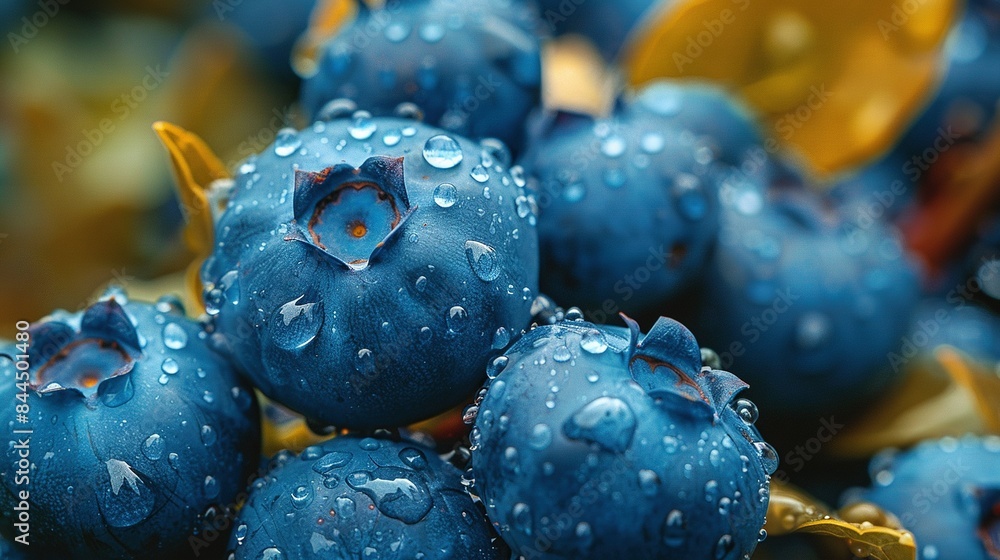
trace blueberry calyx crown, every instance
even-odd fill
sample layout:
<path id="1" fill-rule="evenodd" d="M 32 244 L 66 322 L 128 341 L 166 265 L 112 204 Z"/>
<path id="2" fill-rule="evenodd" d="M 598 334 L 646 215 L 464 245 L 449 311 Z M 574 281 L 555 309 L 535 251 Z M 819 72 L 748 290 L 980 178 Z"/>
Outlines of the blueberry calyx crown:
<path id="1" fill-rule="evenodd" d="M 303 242 L 329 257 L 336 263 L 350 270 L 363 270 L 375 261 L 379 253 L 398 233 L 417 207 L 410 205 L 403 174 L 403 158 L 378 156 L 369 158 L 358 168 L 341 163 L 316 172 L 295 170 L 294 217 L 286 240 Z"/>
<path id="2" fill-rule="evenodd" d="M 99 397 L 105 405 L 114 406 L 128 400 L 131 389 L 130 374 L 141 354 L 138 333 L 121 305 L 113 297 L 96 302 L 85 311 L 77 329 L 65 322 L 53 319 L 32 325 L 30 329 L 31 343 L 28 353 L 31 366 L 31 387 L 40 394 L 47 395 L 58 392 L 91 400 Z"/>
<path id="3" fill-rule="evenodd" d="M 672 319 L 660 317 L 648 333 L 642 338 L 638 323 L 622 313 L 630 332 L 628 366 L 632 377 L 650 396 L 679 411 L 714 422 L 737 394 L 750 386 L 731 373 L 702 366 L 700 348 L 693 334 L 680 323 Z"/>

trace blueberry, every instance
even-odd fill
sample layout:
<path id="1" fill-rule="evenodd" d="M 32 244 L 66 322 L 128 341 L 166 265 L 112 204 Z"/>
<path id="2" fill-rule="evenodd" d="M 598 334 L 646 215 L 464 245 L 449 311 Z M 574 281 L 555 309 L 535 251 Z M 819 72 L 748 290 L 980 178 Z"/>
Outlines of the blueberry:
<path id="1" fill-rule="evenodd" d="M 917 560 L 987 560 L 995 557 L 1000 549 L 1000 439 L 994 436 L 978 437 L 969 436 L 959 439 L 949 438 L 921 443 L 911 450 L 902 453 L 891 450 L 879 454 L 871 461 L 870 470 L 873 483 L 871 488 L 850 490 L 845 496 L 845 502 L 870 501 L 896 514 L 905 528 L 914 533 L 918 550 Z"/>
<path id="2" fill-rule="evenodd" d="M 959 350 L 973 359 L 984 364 L 997 364 L 1000 360 L 1000 317 L 978 305 L 968 303 L 954 297 L 950 300 L 931 299 L 922 302 L 917 311 L 909 332 L 895 355 L 890 356 L 890 361 L 898 362 L 901 366 L 919 352 L 929 353 L 941 345 L 947 345 Z"/>
<path id="3" fill-rule="evenodd" d="M 154 304 L 126 302 L 122 293 L 107 296 L 80 313 L 57 312 L 30 326 L 26 361 L 24 348 L 8 345 L 0 350 L 0 398 L 15 403 L 15 372 L 28 371 L 27 423 L 15 422 L 15 406 L 2 407 L 2 425 L 30 428 L 30 486 L 24 487 L 13 469 L 3 469 L 0 478 L 4 536 L 12 537 L 17 491 L 29 489 L 31 551 L 58 558 L 183 558 L 213 543 L 198 536 L 206 517 L 231 505 L 246 482 L 259 454 L 259 423 L 255 396 L 223 358 L 207 348 L 200 325 L 185 318 L 181 307 L 167 298 Z M 21 456 L 13 435 L 4 457 L 6 465 L 16 464 Z"/>
<path id="4" fill-rule="evenodd" d="M 718 245 L 702 284 L 701 306 L 693 328 L 701 341 L 720 353 L 723 367 L 733 367 L 752 385 L 751 396 L 763 407 L 781 411 L 790 416 L 848 410 L 886 386 L 901 371 L 888 361 L 889 352 L 898 351 L 919 295 L 917 267 L 904 250 L 896 232 L 880 222 L 859 223 L 830 211 L 819 197 L 807 188 L 766 190 L 758 177 L 734 173 L 719 186 L 723 208 Z"/>
<path id="5" fill-rule="evenodd" d="M 522 122 L 540 99 L 541 66 L 535 14 L 520 0 L 416 0 L 405 2 L 389 2 L 382 9 L 363 12 L 355 22 L 343 29 L 323 46 L 316 74 L 304 81 L 302 96 L 303 105 L 312 117 L 321 116 L 325 105 L 335 99 L 352 99 L 360 108 L 379 115 L 391 114 L 398 105 L 405 102 L 416 104 L 423 113 L 426 122 L 472 138 L 496 137 L 517 150 L 522 140 Z"/>
<path id="6" fill-rule="evenodd" d="M 662 304 L 696 279 L 706 263 L 718 229 L 718 205 L 710 148 L 700 144 L 662 119 L 632 110 L 610 120 L 555 120 L 555 126 L 535 139 L 524 161 L 538 194 L 540 207 L 539 227 L 542 261 L 549 265 L 542 269 L 541 289 L 562 304 L 579 306 L 593 319 L 603 323 L 619 311 L 638 314 Z"/>
<path id="7" fill-rule="evenodd" d="M 341 436 L 307 448 L 296 458 L 285 452 L 273 460 L 270 472 L 253 484 L 249 500 L 234 522 L 235 528 L 230 540 L 231 560 L 340 558 L 430 559 L 500 559 L 503 545 L 495 538 L 487 521 L 462 484 L 462 474 L 427 448 L 413 442 L 354 436 Z"/>
<path id="8" fill-rule="evenodd" d="M 739 165 L 756 150 L 762 152 L 768 141 L 761 132 L 755 116 L 750 108 L 719 86 L 708 82 L 661 80 L 650 83 L 637 92 L 626 107 L 637 114 L 634 118 L 640 119 L 652 116 L 662 118 L 672 127 L 688 131 L 712 149 L 718 159 L 730 165 Z"/>
<path id="9" fill-rule="evenodd" d="M 533 199 L 523 190 L 523 173 L 506 170 L 507 154 L 496 143 L 479 144 L 411 120 L 372 117 L 360 112 L 351 119 L 323 122 L 301 132 L 283 130 L 272 147 L 241 165 L 228 207 L 216 225 L 217 248 L 202 269 L 207 310 L 214 319 L 218 341 L 265 394 L 318 423 L 353 428 L 399 426 L 426 419 L 462 402 L 480 385 L 487 359 L 529 324 L 531 303 L 537 290 L 538 253 Z"/>
<path id="10" fill-rule="evenodd" d="M 491 520 L 514 551 L 526 558 L 748 558 L 760 538 L 769 496 L 769 475 L 777 467 L 777 455 L 753 425 L 758 413 L 751 401 L 734 398 L 747 385 L 729 373 L 702 366 L 700 349 L 692 334 L 676 321 L 661 318 L 645 337 L 631 320 L 629 330 L 577 321 L 564 321 L 531 329 L 491 366 L 493 379 L 479 407 L 471 437 L 475 492 L 482 497 Z"/>

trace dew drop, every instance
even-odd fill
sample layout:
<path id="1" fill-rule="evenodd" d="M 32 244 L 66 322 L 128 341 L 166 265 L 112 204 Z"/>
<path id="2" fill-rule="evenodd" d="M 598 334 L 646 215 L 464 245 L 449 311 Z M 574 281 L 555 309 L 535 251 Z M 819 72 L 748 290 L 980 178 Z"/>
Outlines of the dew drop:
<path id="1" fill-rule="evenodd" d="M 179 366 L 176 360 L 170 358 L 166 358 L 162 363 L 161 368 L 163 372 L 167 374 L 172 375 L 176 374 L 179 370 Z"/>
<path id="2" fill-rule="evenodd" d="M 665 146 L 665 139 L 663 135 L 657 132 L 648 132 L 641 137 L 640 146 L 643 151 L 648 154 L 655 154 L 661 152 Z"/>
<path id="3" fill-rule="evenodd" d="M 663 538 L 665 544 L 670 547 L 674 548 L 682 546 L 686 538 L 686 531 L 683 513 L 679 510 L 675 509 L 668 514 L 664 523 Z"/>
<path id="4" fill-rule="evenodd" d="M 503 370 L 507 365 L 509 361 L 509 358 L 505 356 L 499 356 L 492 361 L 487 368 L 487 374 L 490 379 L 495 379 Z"/>
<path id="5" fill-rule="evenodd" d="M 606 156 L 610 158 L 617 158 L 624 154 L 626 147 L 626 142 L 621 136 L 615 135 L 611 135 L 602 140 L 601 145 L 601 152 Z"/>
<path id="6" fill-rule="evenodd" d="M 377 129 L 377 123 L 372 119 L 372 115 L 366 111 L 358 111 L 353 114 L 351 124 L 348 128 L 348 132 L 353 139 L 360 140 L 366 140 L 370 138 Z"/>
<path id="7" fill-rule="evenodd" d="M 777 470 L 779 459 L 777 452 L 772 445 L 762 441 L 760 442 L 755 442 L 754 446 L 761 458 L 763 468 L 768 475 L 772 474 Z"/>
<path id="8" fill-rule="evenodd" d="M 205 497 L 210 500 L 216 498 L 219 494 L 220 489 L 217 480 L 213 477 L 209 475 L 205 477 L 203 484 L 203 493 Z"/>
<path id="9" fill-rule="evenodd" d="M 158 434 L 154 433 L 145 440 L 142 451 L 147 458 L 154 461 L 160 459 L 165 449 L 165 444 L 163 438 Z"/>
<path id="10" fill-rule="evenodd" d="M 527 504 L 519 502 L 514 505 L 511 511 L 513 526 L 524 533 L 530 536 L 532 529 L 531 524 L 531 513 L 530 508 Z"/>
<path id="11" fill-rule="evenodd" d="M 384 145 L 391 147 L 396 146 L 401 141 L 402 135 L 401 131 L 398 129 L 391 129 L 384 134 L 382 140 Z"/>
<path id="12" fill-rule="evenodd" d="M 426 23 L 419 28 L 418 35 L 424 42 L 431 44 L 439 42 L 445 36 L 445 29 L 443 25 L 436 23 Z"/>
<path id="13" fill-rule="evenodd" d="M 501 350 L 506 347 L 510 340 L 510 336 L 509 332 L 505 327 L 501 326 L 495 331 L 491 347 L 497 350 Z"/>
<path id="14" fill-rule="evenodd" d="M 469 316 L 467 311 L 461 306 L 452 306 L 449 310 L 446 316 L 446 323 L 450 332 L 457 334 L 463 332 L 468 325 L 469 321 Z"/>
<path id="15" fill-rule="evenodd" d="M 623 452 L 628 448 L 636 428 L 636 419 L 630 407 L 620 399 L 612 397 L 599 397 L 579 409 L 563 424 L 563 432 L 569 439 L 582 440 L 592 442 L 610 451 Z"/>
<path id="16" fill-rule="evenodd" d="M 541 451 L 549 447 L 553 438 L 551 429 L 547 424 L 539 423 L 533 427 L 528 440 L 528 445 L 534 449 Z"/>
<path id="17" fill-rule="evenodd" d="M 433 197 L 434 201 L 440 208 L 449 208 L 455 204 L 458 200 L 458 192 L 456 186 L 450 183 L 443 183 L 434 188 Z"/>
<path id="18" fill-rule="evenodd" d="M 306 507 L 312 503 L 315 494 L 311 486 L 305 485 L 298 485 L 291 493 L 291 501 L 293 506 L 297 509 L 301 509 Z"/>
<path id="19" fill-rule="evenodd" d="M 804 350 L 812 350 L 820 347 L 829 340 L 832 329 L 830 320 L 825 314 L 817 312 L 807 312 L 801 316 L 797 322 L 795 330 L 795 340 L 798 347 Z"/>
<path id="20" fill-rule="evenodd" d="M 413 479 L 407 470 L 390 467 L 379 467 L 372 472 L 360 471 L 349 474 L 345 480 L 351 488 L 366 495 L 384 515 L 411 524 L 415 524 L 425 517 L 432 507 L 432 499 L 429 491 L 423 481 Z"/>
<path id="21" fill-rule="evenodd" d="M 217 438 L 216 433 L 212 427 L 208 425 L 203 425 L 200 432 L 202 441 L 204 445 L 209 446 L 215 443 Z"/>
<path id="22" fill-rule="evenodd" d="M 568 348 L 564 345 L 560 345 L 553 351 L 552 358 L 555 362 L 562 363 L 569 361 L 572 357 L 571 353 Z"/>
<path id="23" fill-rule="evenodd" d="M 672 193 L 677 210 L 682 217 L 690 221 L 696 221 L 704 218 L 708 211 L 708 200 L 701 186 L 700 180 L 695 176 L 688 173 L 680 173 L 675 179 Z"/>
<path id="24" fill-rule="evenodd" d="M 499 277 L 501 270 L 496 252 L 492 247 L 476 241 L 468 240 L 465 244 L 465 251 L 467 259 L 474 273 L 482 280 L 489 283 Z"/>
<path id="25" fill-rule="evenodd" d="M 463 160 L 463 153 L 459 144 L 452 137 L 445 135 L 437 135 L 430 138 L 425 142 L 423 150 L 423 156 L 426 162 L 433 167 L 440 169 L 450 169 L 458 165 Z"/>
<path id="26" fill-rule="evenodd" d="M 274 145 L 274 153 L 280 157 L 286 157 L 291 155 L 302 145 L 302 141 L 297 131 L 292 128 L 283 128 L 277 133 Z"/>
<path id="27" fill-rule="evenodd" d="M 469 175 L 476 181 L 480 183 L 484 183 L 488 181 L 490 177 L 486 169 L 481 165 L 476 165 L 472 170 Z"/>
<path id="28" fill-rule="evenodd" d="M 722 560 L 734 550 L 735 544 L 731 535 L 725 534 L 719 540 L 716 544 L 714 550 L 714 558 L 717 560 Z"/>
<path id="29" fill-rule="evenodd" d="M 581 338 L 580 345 L 583 350 L 591 354 L 595 354 L 595 355 L 604 353 L 608 347 L 605 337 L 601 332 L 595 329 L 590 329 Z"/>
<path id="30" fill-rule="evenodd" d="M 646 496 L 655 496 L 659 489 L 659 485 L 660 481 L 658 476 L 653 470 L 643 469 L 638 472 L 638 478 L 640 489 Z"/>
<path id="31" fill-rule="evenodd" d="M 164 344 L 166 347 L 174 350 L 181 350 L 187 345 L 188 339 L 188 335 L 186 331 L 177 324 L 171 322 L 164 327 L 162 332 Z"/>

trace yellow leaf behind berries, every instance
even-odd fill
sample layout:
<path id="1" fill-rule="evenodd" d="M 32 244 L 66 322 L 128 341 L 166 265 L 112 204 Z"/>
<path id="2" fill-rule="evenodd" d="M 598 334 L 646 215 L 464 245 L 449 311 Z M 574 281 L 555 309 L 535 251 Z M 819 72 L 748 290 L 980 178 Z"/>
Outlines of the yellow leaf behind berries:
<path id="1" fill-rule="evenodd" d="M 908 447 L 922 440 L 949 436 L 958 437 L 968 433 L 1000 435 L 1000 379 L 987 365 L 979 363 L 950 346 L 940 346 L 925 358 L 915 359 L 907 366 L 903 380 L 889 391 L 881 400 L 875 403 L 831 442 L 831 452 L 842 457 L 866 457 L 886 447 Z"/>
<path id="2" fill-rule="evenodd" d="M 872 558 L 876 560 L 916 560 L 916 545 L 913 535 L 901 527 L 896 517 L 869 503 L 858 503 L 849 505 L 837 512 L 830 512 L 827 506 L 794 486 L 772 480 L 769 506 L 765 528 L 770 536 L 775 537 L 792 533 L 804 533 L 833 537 L 843 541 L 852 554 L 860 558 Z"/>
<path id="3" fill-rule="evenodd" d="M 833 172 L 865 161 L 886 150 L 931 95 L 941 70 L 940 49 L 961 4 L 958 0 L 923 0 L 914 7 L 899 0 L 845 0 L 838 2 L 807 0 L 686 0 L 667 3 L 634 31 L 621 60 L 630 83 L 636 87 L 659 78 L 708 78 L 738 91 L 773 127 L 772 135 L 801 154 L 820 172 Z"/>
<path id="4" fill-rule="evenodd" d="M 220 182 L 230 180 L 231 176 L 226 167 L 200 137 L 176 125 L 161 121 L 153 124 L 154 130 L 167 150 L 170 158 L 178 193 L 187 224 L 184 233 L 185 240 L 197 257 L 188 268 L 187 277 L 188 288 L 194 295 L 194 300 L 203 306 L 201 281 L 198 274 L 202 261 L 211 254 L 214 241 L 213 201 L 210 193 Z"/>
<path id="5" fill-rule="evenodd" d="M 385 0 L 319 0 L 313 9 L 308 29 L 300 36 L 293 50 L 291 64 L 294 71 L 302 78 L 312 77 L 317 72 L 320 52 L 323 43 L 345 26 L 355 20 L 360 10 L 359 1 L 363 2 L 369 9 L 376 9 L 384 6 Z"/>
<path id="6" fill-rule="evenodd" d="M 600 117 L 606 117 L 611 113 L 618 87 L 618 77 L 604 61 L 603 57 L 590 42 L 578 36 L 571 35 L 548 41 L 543 48 L 543 80 L 542 95 L 545 108 L 551 110 L 562 110 Z"/>

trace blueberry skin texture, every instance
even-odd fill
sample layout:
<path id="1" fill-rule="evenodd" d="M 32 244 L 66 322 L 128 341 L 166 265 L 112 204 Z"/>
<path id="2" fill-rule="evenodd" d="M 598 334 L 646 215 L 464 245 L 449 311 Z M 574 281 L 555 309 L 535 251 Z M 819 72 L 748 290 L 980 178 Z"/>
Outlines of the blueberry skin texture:
<path id="1" fill-rule="evenodd" d="M 120 305 L 114 298 L 100 301 L 81 313 L 58 312 L 31 325 L 30 373 L 33 384 L 42 375 L 43 386 L 29 390 L 30 424 L 15 423 L 13 404 L 0 412 L 2 425 L 33 428 L 30 444 L 30 525 L 31 553 L 46 557 L 82 559 L 175 558 L 192 555 L 190 540 L 201 527 L 201 517 L 212 505 L 218 510 L 232 504 L 256 465 L 260 447 L 258 411 L 254 394 L 222 357 L 208 348 L 198 324 L 185 318 L 178 306 L 132 302 Z M 96 353 L 90 340 L 99 340 L 132 356 L 131 370 L 88 387 L 89 383 L 72 384 L 90 371 L 105 373 L 119 364 L 108 353 Z M 4 469 L 0 474 L 3 536 L 12 538 L 15 495 L 25 487 L 18 484 L 13 469 Z M 15 361 L 21 350 L 9 345 L 0 350 L 1 397 L 15 403 Z M 6 464 L 14 464 L 20 458 L 12 443 L 3 454 Z M 61 361 L 57 355 L 61 350 L 69 355 Z M 65 387 L 58 390 L 49 384 L 54 381 Z"/>
<path id="2" fill-rule="evenodd" d="M 749 558 L 759 539 L 769 497 L 769 475 L 777 466 L 777 455 L 753 426 L 757 410 L 750 401 L 738 400 L 739 413 L 730 402 L 746 385 L 730 373 L 702 367 L 698 344 L 688 330 L 675 321 L 662 318 L 642 340 L 634 322 L 629 330 L 570 321 L 535 328 L 515 343 L 493 368 L 499 371 L 481 402 L 471 437 L 475 492 L 481 496 L 491 520 L 514 551 L 526 558 L 560 559 L 565 558 Z"/>
<path id="3" fill-rule="evenodd" d="M 422 558 L 429 560 L 442 559 L 499 560 L 502 556 L 488 522 L 461 483 L 461 472 L 442 460 L 431 450 L 413 442 L 348 436 L 341 436 L 304 450 L 297 458 L 286 452 L 280 453 L 272 462 L 272 470 L 253 484 L 249 500 L 235 521 L 229 546 L 232 560 L 255 560 L 262 558 L 344 560 L 376 556 L 388 560 Z"/>
<path id="4" fill-rule="evenodd" d="M 718 351 L 724 367 L 732 367 L 751 384 L 750 397 L 763 408 L 794 416 L 850 410 L 876 394 L 902 371 L 888 360 L 889 352 L 898 352 L 919 297 L 917 264 L 907 256 L 895 231 L 878 222 L 858 225 L 846 217 L 828 213 L 820 199 L 806 188 L 768 193 L 754 177 L 733 176 L 719 189 L 723 207 L 718 245 L 702 284 L 700 313 L 692 328 L 703 344 Z"/>
<path id="5" fill-rule="evenodd" d="M 228 208 L 216 224 L 217 248 L 202 269 L 208 312 L 214 316 L 218 340 L 255 385 L 269 397 L 317 422 L 354 429 L 405 425 L 434 416 L 460 403 L 481 385 L 488 356 L 530 323 L 530 305 L 537 291 L 538 251 L 532 203 L 523 191 L 524 180 L 517 170 L 511 176 L 483 146 L 452 134 L 442 155 L 460 148 L 463 158 L 448 169 L 432 167 L 422 153 L 427 142 L 445 131 L 404 119 L 364 118 L 321 123 L 299 133 L 285 131 L 273 146 L 241 166 Z M 348 233 L 361 222 L 371 233 L 355 240 Z M 360 179 L 379 186 L 357 191 L 346 187 Z M 343 203 L 328 202 L 339 192 L 345 192 Z M 377 203 L 361 195 L 378 192 Z M 388 235 L 390 218 L 398 222 Z"/>
<path id="6" fill-rule="evenodd" d="M 1000 439 L 994 436 L 980 437 L 967 436 L 960 439 L 949 438 L 922 442 L 907 452 L 886 451 L 874 458 L 869 469 L 875 483 L 871 488 L 850 490 L 845 495 L 843 502 L 870 501 L 897 515 L 904 527 L 915 535 L 918 551 L 917 560 L 990 560 L 1000 549 L 1000 521 L 996 509 L 1000 502 Z M 985 543 L 990 543 L 994 555 L 988 553 Z"/>
<path id="7" fill-rule="evenodd" d="M 665 119 L 670 126 L 690 132 L 712 148 L 719 160 L 731 165 L 738 165 L 756 149 L 761 150 L 769 140 L 763 134 L 752 110 L 740 100 L 722 88 L 709 82 L 691 81 L 659 80 L 648 84 L 634 94 L 625 105 L 628 111 L 636 113 L 636 118 L 641 119 L 650 115 Z M 769 153 L 776 151 L 768 146 Z"/>
<path id="8" fill-rule="evenodd" d="M 521 0 L 416 0 L 404 2 L 388 2 L 384 9 L 362 13 L 357 20 L 342 30 L 321 49 L 318 72 L 303 82 L 301 101 L 309 116 L 317 117 L 328 102 L 340 98 L 352 99 L 363 109 L 378 115 L 390 115 L 399 103 L 412 102 L 423 111 L 426 122 L 475 139 L 488 137 L 499 138 L 516 152 L 523 141 L 523 121 L 540 100 L 541 68 L 537 21 L 534 11 Z"/>
<path id="9" fill-rule="evenodd" d="M 528 171 L 540 204 L 539 231 L 543 267 L 540 289 L 562 305 L 579 307 L 596 322 L 611 322 L 618 311 L 637 315 L 661 305 L 695 280 L 706 263 L 718 229 L 718 206 L 711 153 L 680 131 L 671 128 L 661 119 L 626 113 L 611 121 L 599 120 L 585 125 L 576 120 L 557 119 L 557 125 L 535 139 L 522 163 Z"/>

